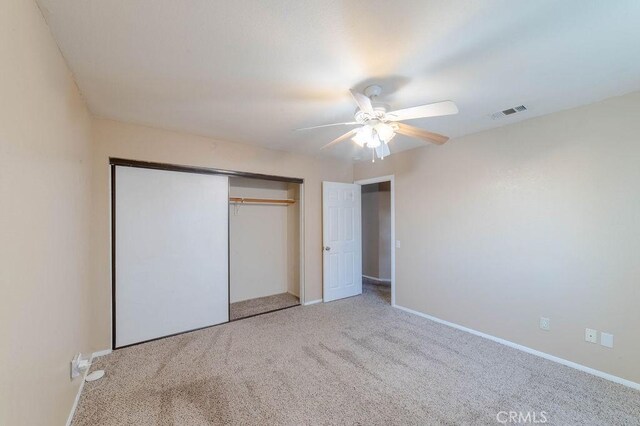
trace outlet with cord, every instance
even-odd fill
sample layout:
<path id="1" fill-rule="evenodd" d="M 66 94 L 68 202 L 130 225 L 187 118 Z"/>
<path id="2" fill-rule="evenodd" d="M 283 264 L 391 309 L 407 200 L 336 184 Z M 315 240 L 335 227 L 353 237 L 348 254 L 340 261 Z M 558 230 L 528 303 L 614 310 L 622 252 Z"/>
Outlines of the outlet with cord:
<path id="1" fill-rule="evenodd" d="M 78 353 L 71 361 L 71 380 L 72 380 L 88 370 L 92 364 L 93 356 L 90 358 L 82 358 L 82 354 Z M 84 381 L 91 382 L 97 380 L 105 376 L 105 370 L 96 370 L 86 375 Z"/>
<path id="2" fill-rule="evenodd" d="M 90 367 L 91 363 L 89 358 L 82 358 L 82 353 L 77 353 L 79 354 L 75 355 L 71 362 L 71 369 L 70 373 L 71 379 L 73 379 L 79 376 L 86 370 Z"/>

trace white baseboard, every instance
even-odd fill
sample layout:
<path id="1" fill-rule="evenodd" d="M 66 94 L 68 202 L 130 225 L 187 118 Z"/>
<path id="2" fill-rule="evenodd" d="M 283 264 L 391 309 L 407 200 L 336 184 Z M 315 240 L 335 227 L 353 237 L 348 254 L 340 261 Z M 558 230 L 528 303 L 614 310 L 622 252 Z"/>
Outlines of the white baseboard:
<path id="1" fill-rule="evenodd" d="M 323 299 L 319 299 L 310 301 L 304 303 L 303 306 L 306 306 L 315 304 L 323 302 Z"/>
<path id="2" fill-rule="evenodd" d="M 113 351 L 110 348 L 105 350 L 98 351 L 92 353 L 90 359 L 90 364 L 89 368 L 87 368 L 82 376 L 81 380 L 82 380 L 76 396 L 66 423 L 66 426 L 70 426 L 74 417 L 84 385 L 86 377 L 90 369 L 90 367 L 94 359 L 109 354 Z"/>
<path id="3" fill-rule="evenodd" d="M 608 373 L 567 360 L 500 338 L 472 329 L 453 323 L 398 305 L 393 305 L 396 308 L 438 323 L 482 337 L 515 349 L 570 367 L 619 384 L 638 390 L 640 390 L 640 384 Z"/>
<path id="4" fill-rule="evenodd" d="M 96 358 L 111 354 L 112 353 L 112 349 L 107 349 L 103 350 L 94 352 L 93 353 L 91 357 L 91 360 L 96 359 Z"/>
<path id="5" fill-rule="evenodd" d="M 387 284 L 391 284 L 391 280 L 389 279 L 384 279 L 376 277 L 365 275 L 363 273 L 362 277 L 365 278 L 382 283 Z"/>
<path id="6" fill-rule="evenodd" d="M 66 426 L 70 426 L 71 424 L 76 411 L 77 407 L 83 388 L 85 381 L 86 376 L 89 370 L 89 367 L 85 372 L 81 379 L 82 380 L 75 398 L 69 415 L 66 424 Z"/>

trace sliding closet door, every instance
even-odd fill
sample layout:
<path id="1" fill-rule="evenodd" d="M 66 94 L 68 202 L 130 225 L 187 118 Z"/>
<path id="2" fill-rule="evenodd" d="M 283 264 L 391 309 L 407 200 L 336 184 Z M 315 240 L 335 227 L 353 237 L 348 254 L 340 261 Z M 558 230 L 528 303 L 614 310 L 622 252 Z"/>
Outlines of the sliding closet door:
<path id="1" fill-rule="evenodd" d="M 120 166 L 115 166 L 111 172 L 116 174 L 113 181 L 114 191 L 115 278 L 114 289 L 114 348 L 120 347 L 228 321 L 228 178 L 224 176 Z"/>

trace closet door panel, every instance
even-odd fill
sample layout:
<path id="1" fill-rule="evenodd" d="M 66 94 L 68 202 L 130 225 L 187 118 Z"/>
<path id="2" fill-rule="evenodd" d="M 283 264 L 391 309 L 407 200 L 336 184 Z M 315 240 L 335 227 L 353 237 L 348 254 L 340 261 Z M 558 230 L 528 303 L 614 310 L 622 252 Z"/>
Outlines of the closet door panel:
<path id="1" fill-rule="evenodd" d="M 116 166 L 115 193 L 115 348 L 228 321 L 228 178 L 224 176 Z"/>

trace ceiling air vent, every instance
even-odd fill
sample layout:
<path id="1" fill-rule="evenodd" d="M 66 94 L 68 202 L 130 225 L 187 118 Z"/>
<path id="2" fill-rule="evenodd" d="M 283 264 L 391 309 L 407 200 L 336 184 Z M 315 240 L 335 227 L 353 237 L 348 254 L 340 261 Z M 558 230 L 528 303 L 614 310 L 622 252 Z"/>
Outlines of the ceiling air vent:
<path id="1" fill-rule="evenodd" d="M 521 112 L 525 111 L 528 109 L 523 105 L 522 105 L 510 108 L 491 114 L 491 118 L 493 119 L 497 119 L 506 116 L 512 115 Z"/>

